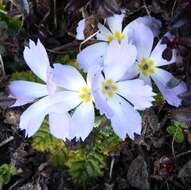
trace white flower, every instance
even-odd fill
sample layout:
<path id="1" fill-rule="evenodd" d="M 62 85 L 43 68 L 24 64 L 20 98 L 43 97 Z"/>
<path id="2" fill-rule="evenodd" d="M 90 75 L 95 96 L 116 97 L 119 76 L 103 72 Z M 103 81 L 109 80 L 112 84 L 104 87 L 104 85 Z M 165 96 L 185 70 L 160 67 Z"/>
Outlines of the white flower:
<path id="1" fill-rule="evenodd" d="M 64 109 L 54 109 L 56 110 L 51 109 L 51 106 L 56 107 L 52 105 L 59 104 L 59 98 L 53 98 L 60 91 L 52 80 L 52 69 L 50 66 L 48 56 L 44 47 L 38 39 L 37 44 L 30 40 L 29 43 L 29 47 L 25 47 L 24 52 L 24 57 L 27 64 L 33 72 L 36 75 L 46 84 L 41 84 L 39 83 L 21 80 L 17 81 L 12 81 L 9 85 L 9 90 L 12 97 L 16 98 L 16 103 L 12 106 L 21 106 L 30 103 L 35 102 L 24 111 L 20 118 L 20 123 L 19 125 L 21 129 L 25 129 L 26 133 L 29 137 L 36 133 L 43 121 L 46 115 L 49 114 L 51 117 L 52 112 L 57 113 L 62 113 Z M 54 133 L 54 129 L 50 124 L 50 129 L 51 133 L 59 138 L 61 137 Z M 62 134 L 63 133 L 61 128 L 60 130 Z"/>
<path id="2" fill-rule="evenodd" d="M 181 99 L 177 96 L 183 93 L 187 90 L 187 88 L 184 82 L 181 82 L 180 84 L 173 88 L 168 88 L 168 85 L 167 85 L 170 80 L 174 78 L 172 74 L 160 68 L 159 67 L 175 63 L 176 61 L 176 51 L 174 48 L 172 57 L 170 61 L 163 59 L 162 55 L 167 46 L 166 44 L 161 44 L 161 39 L 158 43 L 154 49 L 152 51 L 154 41 L 154 37 L 152 31 L 147 27 L 143 25 L 137 30 L 133 30 L 133 35 L 135 36 L 134 41 L 135 44 L 138 52 L 137 61 L 136 65 L 134 65 L 134 69 L 130 69 L 135 71 L 130 73 L 135 73 L 139 74 L 140 78 L 140 79 L 144 80 L 146 84 L 151 85 L 151 79 L 153 80 L 159 89 L 161 93 L 169 104 L 174 106 L 177 107 L 181 105 Z M 172 37 L 168 32 L 168 37 L 172 39 Z M 132 76 L 131 74 L 128 75 Z"/>
<path id="3" fill-rule="evenodd" d="M 89 83 L 87 78 L 87 84 L 79 72 L 73 67 L 68 65 L 54 64 L 53 76 L 53 80 L 58 86 L 63 87 L 63 91 L 59 94 L 59 99 L 63 99 L 63 102 L 59 102 L 59 105 L 55 105 L 55 110 L 59 107 L 65 110 L 69 111 L 74 110 L 69 114 L 56 114 L 50 116 L 50 124 L 54 126 L 55 132 L 59 133 L 62 128 L 64 131 L 64 135 L 63 133 L 62 139 L 66 138 L 71 139 L 75 137 L 84 139 L 88 136 L 92 129 L 94 125 L 95 115 L 94 110 L 94 106 L 93 104 L 91 91 Z"/>
<path id="4" fill-rule="evenodd" d="M 137 30 L 139 30 L 139 25 L 141 24 L 150 27 L 155 35 L 158 35 L 160 27 L 161 27 L 161 22 L 158 20 L 152 17 L 144 16 L 146 17 L 140 17 L 131 22 L 123 29 L 122 28 L 122 23 L 124 18 L 124 14 L 120 14 L 122 15 L 115 15 L 111 17 L 108 17 L 106 21 L 108 28 L 103 25 L 99 23 L 98 25 L 98 29 L 97 40 L 102 41 L 91 45 L 84 49 L 78 54 L 77 59 L 78 62 L 83 69 L 87 72 L 90 66 L 97 64 L 98 65 L 102 65 L 105 53 L 110 42 L 111 42 L 115 39 L 117 39 L 121 41 L 127 37 L 128 37 L 129 41 L 134 41 L 134 35 L 132 35 L 132 31 L 136 29 Z M 84 25 L 85 20 L 83 20 L 79 22 L 77 29 L 77 39 L 83 40 L 84 36 L 84 32 L 83 34 L 85 23 Z"/>
<path id="5" fill-rule="evenodd" d="M 152 106 L 153 96 L 155 95 L 152 91 L 151 87 L 147 85 L 145 86 L 143 81 L 139 79 L 121 81 L 124 75 L 127 71 L 134 63 L 136 59 L 137 52 L 135 46 L 128 44 L 125 40 L 120 43 L 116 40 L 113 40 L 108 47 L 106 55 L 104 60 L 103 69 L 99 66 L 91 67 L 88 73 L 89 74 L 90 82 L 92 88 L 92 92 L 95 102 L 96 106 L 100 111 L 102 113 L 106 115 L 111 121 L 112 126 L 115 132 L 120 138 L 124 139 L 127 133 L 131 138 L 134 138 L 134 133 L 140 134 L 141 130 L 141 124 L 142 120 L 140 115 L 136 109 L 143 110 L 148 107 Z"/>

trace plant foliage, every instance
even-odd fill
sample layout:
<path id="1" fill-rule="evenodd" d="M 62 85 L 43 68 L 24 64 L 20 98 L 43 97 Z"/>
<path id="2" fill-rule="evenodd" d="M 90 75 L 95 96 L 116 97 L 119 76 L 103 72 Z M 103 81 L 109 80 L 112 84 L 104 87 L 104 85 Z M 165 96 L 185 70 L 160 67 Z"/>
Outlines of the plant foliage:
<path id="1" fill-rule="evenodd" d="M 174 140 L 178 143 L 183 143 L 185 138 L 184 135 L 183 131 L 186 127 L 183 123 L 175 122 L 175 123 L 167 128 L 167 132 L 172 136 L 173 136 Z"/>
<path id="2" fill-rule="evenodd" d="M 29 81 L 42 83 L 41 79 L 40 79 L 34 75 L 31 71 L 25 71 L 21 72 L 16 72 L 11 75 L 11 79 L 14 80 L 24 80 Z"/>
<path id="3" fill-rule="evenodd" d="M 65 143 L 61 140 L 54 138 L 49 132 L 48 125 L 48 121 L 49 120 L 45 119 L 41 127 L 36 134 L 32 137 L 32 145 L 35 150 L 46 153 L 50 153 L 50 162 L 55 166 L 62 166 L 62 167 L 66 166 L 73 182 L 80 186 L 85 186 L 90 179 L 103 176 L 104 172 L 107 168 L 107 158 L 112 151 L 119 145 L 120 139 L 116 136 L 111 127 L 107 125 L 101 128 L 100 127 L 96 127 L 93 132 L 91 137 L 83 144 L 76 149 L 72 150 L 68 149 Z M 100 125 L 106 119 L 98 117 L 97 120 L 96 125 Z"/>
<path id="4" fill-rule="evenodd" d="M 17 174 L 17 172 L 15 166 L 14 166 L 10 164 L 4 164 L 0 166 L 0 190 L 3 186 L 4 185 L 5 185 L 9 183 L 11 179 L 11 177 Z"/>
<path id="5" fill-rule="evenodd" d="M 50 160 L 53 165 L 58 166 L 62 166 L 64 165 L 64 161 L 66 158 L 68 150 L 64 142 L 52 136 L 49 132 L 48 124 L 48 120 L 46 119 L 45 119 L 41 127 L 33 137 L 32 140 L 32 147 L 36 150 L 40 152 L 44 152 L 52 154 L 51 155 Z"/>

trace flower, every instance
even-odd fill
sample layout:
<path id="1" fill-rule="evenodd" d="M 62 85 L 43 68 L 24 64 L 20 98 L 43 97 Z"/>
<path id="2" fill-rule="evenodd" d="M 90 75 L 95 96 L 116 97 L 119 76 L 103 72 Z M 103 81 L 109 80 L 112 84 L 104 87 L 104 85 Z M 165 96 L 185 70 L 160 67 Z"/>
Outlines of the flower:
<path id="1" fill-rule="evenodd" d="M 138 30 L 140 24 L 145 25 L 151 28 L 155 36 L 159 35 L 159 30 L 161 26 L 161 22 L 158 20 L 152 17 L 144 16 L 145 17 L 140 17 L 131 22 L 123 29 L 122 28 L 122 23 L 124 19 L 124 14 L 120 14 L 122 15 L 115 15 L 107 18 L 106 22 L 108 26 L 108 28 L 103 25 L 99 22 L 98 27 L 97 40 L 102 41 L 97 43 L 96 43 L 87 47 L 80 52 L 77 57 L 77 60 L 81 67 L 87 72 L 90 66 L 95 65 L 95 64 L 102 65 L 105 53 L 110 42 L 111 42 L 115 39 L 118 39 L 118 41 L 121 41 L 127 38 L 127 36 L 130 41 L 134 41 L 134 37 L 133 32 L 134 30 Z M 77 39 L 82 40 L 84 39 L 84 33 L 83 33 L 85 25 L 84 22 L 86 21 L 82 20 L 81 20 L 78 25 L 77 30 Z"/>
<path id="2" fill-rule="evenodd" d="M 134 44 L 136 44 L 136 46 L 138 53 L 137 59 L 137 63 L 133 66 L 136 71 L 132 72 L 135 73 L 139 74 L 139 78 L 143 80 L 147 84 L 151 86 L 152 84 L 151 79 L 153 80 L 163 96 L 170 105 L 177 107 L 181 105 L 181 99 L 177 96 L 183 93 L 187 90 L 187 88 L 184 82 L 180 82 L 177 86 L 170 88 L 167 86 L 168 82 L 174 78 L 172 74 L 160 68 L 159 67 L 175 63 L 176 61 L 176 51 L 174 48 L 172 52 L 172 57 L 169 61 L 165 59 L 163 59 L 162 55 L 167 46 L 166 44 L 161 43 L 161 39 L 158 43 L 154 49 L 153 50 L 154 36 L 151 30 L 147 27 L 143 25 L 141 26 L 140 26 L 138 30 L 133 30 L 133 35 L 135 36 L 134 40 Z M 170 33 L 166 34 L 170 39 Z"/>
<path id="3" fill-rule="evenodd" d="M 9 87 L 10 95 L 16 99 L 16 103 L 12 107 L 21 106 L 30 103 L 35 102 L 26 109 L 23 113 L 20 118 L 20 122 L 19 126 L 21 129 L 25 129 L 26 135 L 31 136 L 36 133 L 44 119 L 47 114 L 49 114 L 49 118 L 53 114 L 63 112 L 63 109 L 53 109 L 55 105 L 59 103 L 59 94 L 60 90 L 52 80 L 52 69 L 50 66 L 48 56 L 45 49 L 39 39 L 36 44 L 30 40 L 29 43 L 29 47 L 25 47 L 24 52 L 24 58 L 27 64 L 33 72 L 36 75 L 46 84 L 41 84 L 39 83 L 21 80 L 15 81 L 10 82 Z M 60 135 L 57 134 L 50 123 L 50 132 L 57 137 L 60 138 Z M 56 98 L 52 97 L 56 96 Z M 61 134 L 64 132 L 60 132 Z"/>
<path id="4" fill-rule="evenodd" d="M 129 80 L 121 80 L 127 71 L 134 63 L 136 59 L 137 53 L 135 46 L 127 43 L 125 40 L 120 43 L 115 38 L 110 44 L 107 49 L 107 50 L 103 65 L 103 68 L 98 65 L 90 68 L 88 72 L 89 77 L 93 95 L 95 102 L 96 107 L 100 110 L 101 113 L 105 114 L 107 118 L 111 120 L 112 126 L 115 132 L 120 138 L 124 139 L 127 133 L 131 138 L 134 138 L 134 132 L 140 134 L 141 130 L 141 124 L 142 120 L 140 115 L 137 110 L 143 110 L 152 106 L 153 96 L 155 95 L 152 91 L 152 87 L 145 85 L 143 81 L 139 79 Z"/>
<path id="5" fill-rule="evenodd" d="M 56 105 L 55 108 L 63 108 L 68 111 L 72 111 L 72 113 L 65 114 L 56 114 L 50 118 L 50 124 L 55 125 L 54 129 L 59 133 L 61 127 L 65 132 L 63 134 L 62 139 L 66 138 L 71 139 L 75 137 L 84 139 L 88 136 L 92 129 L 94 125 L 95 115 L 94 111 L 93 98 L 91 93 L 91 89 L 87 77 L 87 84 L 84 79 L 78 71 L 73 67 L 68 65 L 54 64 L 53 77 L 53 81 L 58 85 L 64 89 L 59 95 L 63 102 L 59 102 L 59 105 Z M 59 97 L 54 97 L 57 98 Z"/>

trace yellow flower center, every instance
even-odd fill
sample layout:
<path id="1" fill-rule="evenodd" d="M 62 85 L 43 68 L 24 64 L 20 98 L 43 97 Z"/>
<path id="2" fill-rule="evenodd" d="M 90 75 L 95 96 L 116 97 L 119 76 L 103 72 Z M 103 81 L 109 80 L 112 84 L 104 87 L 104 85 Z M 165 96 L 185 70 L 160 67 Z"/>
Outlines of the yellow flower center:
<path id="1" fill-rule="evenodd" d="M 101 85 L 101 90 L 104 95 L 109 98 L 113 96 L 118 90 L 118 88 L 116 84 L 117 83 L 114 83 L 111 79 L 109 80 L 104 80 Z"/>
<path id="2" fill-rule="evenodd" d="M 80 98 L 84 101 L 82 102 L 89 103 L 91 101 L 92 101 L 91 89 L 88 87 L 86 86 L 80 89 Z"/>
<path id="3" fill-rule="evenodd" d="M 152 59 L 143 57 L 138 64 L 138 69 L 141 74 L 145 77 L 152 76 L 150 75 L 154 74 L 155 70 L 155 64 L 153 60 Z"/>
<path id="4" fill-rule="evenodd" d="M 114 39 L 118 39 L 118 40 L 120 43 L 122 39 L 123 40 L 125 37 L 125 35 L 120 33 L 121 32 L 117 31 L 113 34 L 111 34 L 107 36 L 107 40 L 108 42 L 112 42 Z"/>

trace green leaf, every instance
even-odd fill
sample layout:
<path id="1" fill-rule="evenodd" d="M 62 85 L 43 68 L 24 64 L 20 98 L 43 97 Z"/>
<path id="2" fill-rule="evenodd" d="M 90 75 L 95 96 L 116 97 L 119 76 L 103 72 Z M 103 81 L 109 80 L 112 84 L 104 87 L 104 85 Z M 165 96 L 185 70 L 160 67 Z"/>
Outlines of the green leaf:
<path id="1" fill-rule="evenodd" d="M 16 17 L 11 17 L 6 14 L 2 11 L 0 11 L 0 21 L 2 21 L 6 22 L 7 25 L 9 30 L 10 35 L 12 35 L 18 32 L 18 31 L 21 27 L 21 25 L 22 23 L 20 18 Z"/>
<path id="2" fill-rule="evenodd" d="M 68 55 L 62 55 L 64 56 L 60 56 L 56 61 L 57 62 L 65 65 L 69 63 L 70 59 L 70 56 Z"/>
<path id="3" fill-rule="evenodd" d="M 83 149 L 77 149 L 79 150 L 71 151 L 69 157 L 69 158 L 66 164 L 67 168 L 68 166 L 68 171 L 74 183 L 80 186 L 87 184 L 90 179 L 93 178 L 101 176 L 104 174 L 104 168 L 106 167 L 105 158 L 103 155 L 97 152 L 93 151 L 89 152 L 90 153 L 87 152 Z"/>
<path id="4" fill-rule="evenodd" d="M 68 150 L 66 146 L 65 145 L 60 147 L 54 152 L 53 151 L 50 159 L 50 161 L 52 164 L 53 165 L 58 167 L 58 166 L 62 167 L 65 166 L 65 161 L 67 160 L 68 154 Z"/>
<path id="5" fill-rule="evenodd" d="M 11 80 L 23 80 L 35 82 L 39 83 L 43 83 L 43 81 L 36 76 L 30 71 L 24 71 L 22 72 L 16 72 L 11 75 Z"/>
<path id="6" fill-rule="evenodd" d="M 105 183 L 105 190 L 114 190 L 114 184 L 111 184 Z"/>
<path id="7" fill-rule="evenodd" d="M 3 186 L 3 184 L 8 184 L 12 176 L 16 175 L 17 173 L 15 166 L 14 166 L 10 164 L 4 164 L 0 166 L 0 182 Z"/>
<path id="8" fill-rule="evenodd" d="M 68 149 L 63 141 L 54 137 L 49 133 L 48 120 L 49 119 L 45 119 L 39 130 L 37 132 L 33 137 L 32 140 L 32 147 L 36 150 L 40 152 L 43 152 L 50 153 L 50 162 L 55 166 L 64 166 L 65 162 L 67 158 L 68 153 Z"/>
<path id="9" fill-rule="evenodd" d="M 107 125 L 101 128 L 94 129 L 96 134 L 95 133 L 95 137 L 94 150 L 98 151 L 106 156 L 107 156 L 114 150 L 118 147 L 121 142 L 121 141 L 117 135 L 114 132 L 111 126 L 109 125 Z"/>
<path id="10" fill-rule="evenodd" d="M 183 143 L 185 138 L 184 135 L 183 131 L 186 127 L 186 125 L 182 123 L 176 122 L 175 121 L 174 125 L 172 125 L 167 128 L 167 132 L 174 138 L 175 142 L 179 143 Z"/>
<path id="11" fill-rule="evenodd" d="M 68 172 L 72 179 L 74 183 L 80 186 L 84 186 L 85 185 L 92 179 L 103 176 L 105 171 L 107 168 L 106 162 L 107 158 L 110 154 L 112 152 L 117 148 L 120 143 L 121 142 L 119 138 L 114 132 L 110 125 L 108 125 L 107 120 L 102 116 L 100 117 L 96 117 L 95 127 L 91 134 L 85 142 L 81 148 L 69 152 L 69 156 L 66 165 L 68 168 Z M 101 126 L 103 127 L 98 127 Z"/>
<path id="12" fill-rule="evenodd" d="M 4 13 L 5 11 L 5 5 L 4 2 L 5 4 L 4 0 L 0 0 L 0 12 Z"/>
<path id="13" fill-rule="evenodd" d="M 94 127 L 98 127 L 105 121 L 106 121 L 105 117 L 101 116 L 96 116 L 95 119 Z"/>

